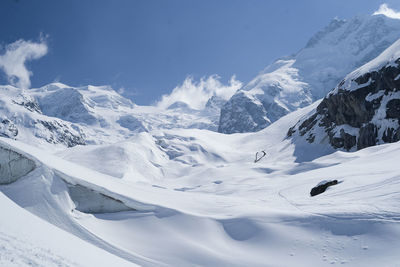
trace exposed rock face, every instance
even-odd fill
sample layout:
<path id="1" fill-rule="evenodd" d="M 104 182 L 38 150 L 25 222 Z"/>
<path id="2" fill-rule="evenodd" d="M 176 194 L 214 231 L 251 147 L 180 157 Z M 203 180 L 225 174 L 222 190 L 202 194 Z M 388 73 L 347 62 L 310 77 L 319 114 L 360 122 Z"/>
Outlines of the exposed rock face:
<path id="1" fill-rule="evenodd" d="M 311 104 L 312 100 L 308 91 L 308 84 L 299 81 L 298 70 L 293 68 L 294 60 L 279 60 L 265 70 L 265 73 L 261 74 L 243 88 L 237 91 L 231 98 L 221 109 L 220 120 L 218 131 L 224 133 L 231 133 L 252 132 L 260 130 L 264 128 L 281 117 L 300 107 L 303 107 Z"/>
<path id="2" fill-rule="evenodd" d="M 288 136 L 298 135 L 306 139 L 309 143 L 322 142 L 328 137 L 329 144 L 334 148 L 348 150 L 357 150 L 374 145 L 399 141 L 400 135 L 400 39 L 380 56 L 364 66 L 350 74 L 330 93 L 323 99 L 314 112 L 291 128 L 288 132 Z"/>
<path id="3" fill-rule="evenodd" d="M 376 57 L 400 37 L 400 20 L 393 19 L 381 15 L 377 16 L 356 17 L 349 20 L 341 20 L 335 19 L 325 28 L 312 37 L 306 46 L 293 56 L 279 60 L 269 66 L 235 94 L 221 110 L 219 132 L 225 133 L 248 132 L 257 131 L 264 128 L 281 117 L 292 111 L 305 106 L 316 100 L 323 98 L 327 93 L 335 87 L 346 74 Z M 337 112 L 346 116 L 348 106 L 337 106 L 346 109 Z M 363 108 L 355 103 L 348 103 L 353 109 Z M 342 101 L 338 95 L 337 102 Z M 354 110 L 359 113 L 364 110 Z M 332 104 L 336 104 L 332 98 Z M 344 119 L 336 118 L 340 121 Z M 361 114 L 353 114 L 357 116 Z"/>
<path id="4" fill-rule="evenodd" d="M 57 144 L 63 144 L 68 147 L 72 147 L 78 145 L 84 145 L 86 144 L 85 140 L 84 135 L 79 132 L 81 131 L 71 128 L 68 124 L 62 123 L 62 121 L 55 120 L 51 121 L 38 120 L 33 123 L 36 125 L 36 128 L 43 129 L 46 131 L 35 131 L 35 136 L 40 138 L 44 138 L 48 143 Z M 74 127 L 78 128 L 77 126 Z"/>
<path id="5" fill-rule="evenodd" d="M 2 119 L 0 125 L 0 136 L 4 137 L 13 138 L 17 136 L 18 134 L 18 130 L 15 124 L 8 119 Z"/>
<path id="6" fill-rule="evenodd" d="M 220 97 L 214 95 L 208 100 L 205 106 L 205 109 L 208 110 L 220 110 L 227 101 L 224 99 Z"/>
<path id="7" fill-rule="evenodd" d="M 270 122 L 270 121 L 266 115 L 266 112 L 261 102 L 254 99 L 250 97 L 246 96 L 245 91 L 235 95 L 225 104 L 221 110 L 220 120 L 219 125 L 218 131 L 224 133 L 233 133 L 251 131 L 257 131 L 262 129 L 266 127 Z"/>
<path id="8" fill-rule="evenodd" d="M 41 114 L 42 112 L 39 105 L 35 99 L 31 96 L 21 93 L 14 101 L 13 99 L 13 103 L 24 107 L 29 111 L 34 112 Z"/>
<path id="9" fill-rule="evenodd" d="M 0 147 L 0 184 L 9 184 L 15 181 L 24 176 L 30 172 L 36 167 L 34 161 L 16 152 L 4 147 Z"/>

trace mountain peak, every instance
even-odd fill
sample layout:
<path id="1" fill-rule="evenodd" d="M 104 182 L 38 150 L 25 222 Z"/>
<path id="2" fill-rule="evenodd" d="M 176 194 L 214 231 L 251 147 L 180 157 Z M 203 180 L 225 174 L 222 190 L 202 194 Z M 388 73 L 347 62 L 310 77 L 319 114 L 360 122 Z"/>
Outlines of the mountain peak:
<path id="1" fill-rule="evenodd" d="M 318 99 L 322 98 L 338 84 L 345 75 L 376 57 L 383 51 L 400 38 L 400 20 L 385 16 L 359 16 L 346 20 L 336 18 L 332 20 L 330 24 L 313 36 L 304 48 L 291 58 L 287 60 L 278 60 L 265 69 L 239 91 L 229 100 L 230 104 L 224 106 L 221 112 L 220 125 L 219 130 L 224 133 L 243 132 L 259 130 L 267 126 L 284 115 Z M 258 112 L 263 115 L 263 119 L 253 123 L 249 129 L 247 124 L 243 127 L 243 120 L 239 120 L 228 123 L 224 122 L 233 118 L 241 118 L 245 115 L 238 116 L 234 115 L 239 110 L 248 114 L 247 118 L 258 117 L 251 113 Z M 287 109 L 276 112 L 283 103 Z M 253 105 L 248 103 L 254 100 L 258 102 Z M 240 93 L 244 90 L 248 91 L 246 95 Z M 247 102 L 247 106 L 237 106 Z M 240 101 L 239 96 L 247 98 Z M 222 125 L 230 125 L 226 129 Z M 278 105 L 270 105 L 274 102 Z"/>

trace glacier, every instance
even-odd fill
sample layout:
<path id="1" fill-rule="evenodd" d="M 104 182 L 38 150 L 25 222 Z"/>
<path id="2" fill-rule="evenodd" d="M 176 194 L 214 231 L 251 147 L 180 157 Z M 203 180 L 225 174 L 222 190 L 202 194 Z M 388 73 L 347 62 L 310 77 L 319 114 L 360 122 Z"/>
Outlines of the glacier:
<path id="1" fill-rule="evenodd" d="M 331 146 L 328 131 L 334 129 L 332 137 L 339 138 L 342 131 L 349 135 L 358 133 L 360 129 L 350 124 L 335 124 L 327 130 L 313 122 L 322 118 L 314 115 L 329 98 L 343 92 L 353 93 L 365 88 L 373 90 L 358 100 L 374 103 L 379 100 L 381 105 L 369 110 L 373 116 L 371 122 L 384 127 L 398 127 L 398 75 L 399 40 L 386 50 L 390 40 L 398 34 L 398 22 L 382 16 L 368 16 L 345 21 L 335 19 L 326 29 L 315 35 L 295 57 L 278 60 L 248 84 L 234 93 L 238 84 L 230 85 L 227 95 L 207 89 L 195 106 L 189 104 L 179 87 L 171 97 L 165 96 L 163 105 L 138 106 L 108 86 L 71 86 L 60 83 L 52 83 L 39 88 L 23 89 L 8 85 L 0 86 L 0 208 L 2 212 L 0 227 L 0 266 L 329 266 L 336 264 L 351 266 L 395 266 L 400 260 L 398 249 L 400 245 L 400 179 L 397 166 L 400 155 L 400 143 L 390 140 L 355 149 Z M 316 185 L 328 180 L 337 180 L 338 184 L 330 187 L 322 194 L 310 198 L 310 190 Z M 219 112 L 222 106 L 221 116 L 231 116 L 223 126 L 234 130 L 232 135 L 217 132 Z M 390 87 L 379 88 L 376 77 L 383 78 Z M 202 86 L 190 89 L 195 93 L 204 93 Z M 266 156 L 256 157 L 262 150 Z"/>

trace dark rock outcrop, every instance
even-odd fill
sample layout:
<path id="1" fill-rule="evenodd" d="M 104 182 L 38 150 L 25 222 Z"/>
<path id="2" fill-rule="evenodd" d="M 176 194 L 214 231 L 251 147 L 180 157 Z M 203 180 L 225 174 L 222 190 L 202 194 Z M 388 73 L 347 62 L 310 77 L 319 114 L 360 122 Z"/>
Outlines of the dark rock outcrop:
<path id="1" fill-rule="evenodd" d="M 331 180 L 333 181 L 329 181 L 321 183 L 318 185 L 312 188 L 311 192 L 310 193 L 311 196 L 315 196 L 324 192 L 325 192 L 328 187 L 334 185 L 338 184 L 338 181 L 336 180 Z"/>
<path id="2" fill-rule="evenodd" d="M 8 119 L 2 119 L 0 125 L 0 136 L 10 138 L 15 138 L 18 134 L 18 129 L 16 125 L 11 121 Z"/>
<path id="3" fill-rule="evenodd" d="M 356 71 L 344 80 L 329 94 L 324 98 L 313 113 L 289 129 L 287 136 L 292 138 L 297 132 L 300 137 L 304 137 L 310 143 L 316 142 L 315 136 L 318 136 L 317 140 L 321 142 L 327 137 L 331 146 L 337 149 L 343 149 L 348 151 L 353 149 L 357 150 L 383 143 L 395 142 L 400 140 L 400 94 L 398 90 L 400 89 L 400 57 L 390 62 L 386 62 L 386 64 L 365 73 Z"/>
<path id="4" fill-rule="evenodd" d="M 266 112 L 264 107 L 262 103 L 253 99 L 249 97 L 243 92 L 233 96 L 226 104 L 222 107 L 220 117 L 218 132 L 225 133 L 237 133 L 251 131 L 257 131 L 262 129 L 271 123 L 266 116 Z"/>
<path id="5" fill-rule="evenodd" d="M 73 130 L 66 124 L 64 124 L 60 121 L 55 120 L 53 121 L 49 121 L 39 120 L 34 123 L 40 125 L 46 129 L 46 136 L 41 136 L 44 134 L 41 132 L 36 132 L 36 137 L 44 137 L 47 142 L 55 144 L 59 144 L 60 143 L 65 145 L 68 147 L 72 147 L 78 145 L 84 145 L 86 144 L 84 135 L 78 131 Z"/>
<path id="6" fill-rule="evenodd" d="M 40 114 L 42 113 L 39 105 L 36 100 L 32 97 L 24 94 L 20 94 L 16 100 L 13 100 L 13 103 L 18 105 L 22 106 L 28 110 L 32 112 L 35 112 Z"/>

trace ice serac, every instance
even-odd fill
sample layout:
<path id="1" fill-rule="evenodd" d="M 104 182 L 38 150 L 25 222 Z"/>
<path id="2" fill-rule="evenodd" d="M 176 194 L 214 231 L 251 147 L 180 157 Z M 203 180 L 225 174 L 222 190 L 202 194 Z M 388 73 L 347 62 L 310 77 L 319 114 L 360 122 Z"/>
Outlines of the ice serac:
<path id="1" fill-rule="evenodd" d="M 113 198 L 101 193 L 80 185 L 74 185 L 67 183 L 69 195 L 74 203 L 76 209 L 82 212 L 89 213 L 110 213 L 124 211 L 130 211 L 135 210 L 127 206 L 121 201 Z"/>
<path id="2" fill-rule="evenodd" d="M 348 73 L 376 57 L 400 37 L 400 20 L 389 18 L 383 15 L 373 15 L 375 16 L 356 17 L 349 20 L 334 19 L 330 24 L 311 38 L 304 48 L 294 55 L 287 58 L 278 60 L 266 68 L 244 87 L 236 92 L 234 96 L 223 106 L 220 117 L 219 132 L 225 133 L 248 132 L 257 131 L 264 128 L 284 115 L 305 106 L 318 99 L 322 98 Z M 243 121 L 246 117 L 249 121 Z"/>
<path id="3" fill-rule="evenodd" d="M 322 101 L 313 112 L 300 121 L 290 129 L 288 135 L 300 138 L 304 138 L 310 143 L 322 143 L 326 139 L 333 148 L 348 150 L 357 150 L 383 143 L 392 143 L 400 140 L 400 94 L 399 90 L 400 86 L 400 40 L 398 40 L 378 57 L 346 76 Z"/>
<path id="4" fill-rule="evenodd" d="M 23 176 L 27 174 L 32 171 L 35 167 L 34 161 L 21 154 L 6 147 L 0 146 L 0 185 L 7 184 L 14 182 Z"/>

